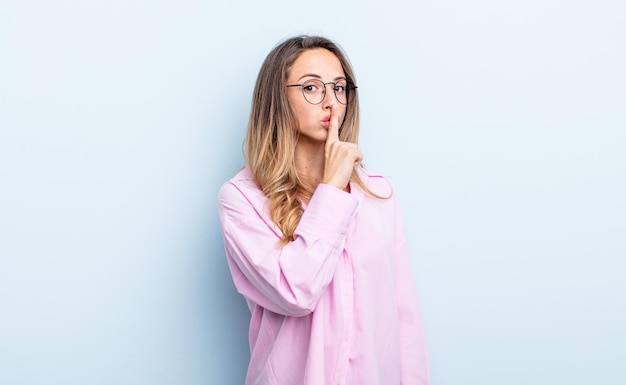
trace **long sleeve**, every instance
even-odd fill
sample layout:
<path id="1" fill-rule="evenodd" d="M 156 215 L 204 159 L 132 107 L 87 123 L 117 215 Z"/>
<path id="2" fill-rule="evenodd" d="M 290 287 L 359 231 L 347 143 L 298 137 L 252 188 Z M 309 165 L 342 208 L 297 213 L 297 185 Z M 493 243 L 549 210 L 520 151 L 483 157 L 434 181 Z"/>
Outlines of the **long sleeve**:
<path id="1" fill-rule="evenodd" d="M 394 206 L 396 222 L 395 227 L 397 243 L 394 253 L 395 263 L 395 281 L 398 304 L 398 313 L 400 330 L 401 356 L 401 385 L 426 385 L 430 384 L 429 360 L 425 333 L 412 272 L 401 215 L 396 201 Z"/>
<path id="2" fill-rule="evenodd" d="M 249 300 L 273 312 L 289 316 L 303 316 L 313 311 L 321 295 L 331 281 L 343 249 L 347 230 L 357 210 L 358 202 L 350 195 L 331 186 L 319 184 L 294 233 L 294 240 L 284 245 L 279 244 L 282 235 L 270 219 L 266 209 L 266 199 L 261 193 L 245 184 L 236 184 L 231 182 L 224 185 L 219 193 L 218 208 L 228 261 L 237 290 Z"/>
<path id="3" fill-rule="evenodd" d="M 307 206 L 295 231 L 293 241 L 281 245 L 282 233 L 270 218 L 267 198 L 256 185 L 248 169 L 244 168 L 219 191 L 218 207 L 227 259 L 236 288 L 246 299 L 251 311 L 249 334 L 251 356 L 245 385 L 262 384 L 272 385 L 291 384 L 314 385 L 324 384 L 367 385 L 430 385 L 425 335 L 419 310 L 398 202 L 391 192 L 391 184 L 382 176 L 361 171 L 360 176 L 370 192 L 390 199 L 379 199 L 352 183 L 350 194 L 324 184 L 318 186 Z"/>

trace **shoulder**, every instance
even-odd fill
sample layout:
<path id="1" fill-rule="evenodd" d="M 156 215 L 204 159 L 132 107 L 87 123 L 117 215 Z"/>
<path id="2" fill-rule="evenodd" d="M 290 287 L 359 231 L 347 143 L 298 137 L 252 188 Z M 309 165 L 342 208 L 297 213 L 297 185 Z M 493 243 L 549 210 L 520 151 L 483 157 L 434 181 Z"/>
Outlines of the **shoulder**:
<path id="1" fill-rule="evenodd" d="M 235 190 L 241 190 L 242 192 L 246 192 L 261 191 L 256 184 L 252 175 L 248 168 L 244 167 L 234 176 L 231 179 L 224 183 L 220 189 L 220 196 L 225 194 L 227 195 L 231 193 Z"/>
<path id="2" fill-rule="evenodd" d="M 362 167 L 358 169 L 358 173 L 360 178 L 367 188 L 372 192 L 377 195 L 385 197 L 389 197 L 393 195 L 393 190 L 391 182 L 390 177 L 375 171 L 369 170 Z"/>
<path id="3" fill-rule="evenodd" d="M 256 184 L 252 175 L 247 167 L 245 167 L 236 174 L 236 175 L 221 186 L 218 195 L 218 203 L 221 208 L 230 208 L 232 209 L 242 205 L 258 207 L 263 207 L 267 199 L 263 193 Z"/>

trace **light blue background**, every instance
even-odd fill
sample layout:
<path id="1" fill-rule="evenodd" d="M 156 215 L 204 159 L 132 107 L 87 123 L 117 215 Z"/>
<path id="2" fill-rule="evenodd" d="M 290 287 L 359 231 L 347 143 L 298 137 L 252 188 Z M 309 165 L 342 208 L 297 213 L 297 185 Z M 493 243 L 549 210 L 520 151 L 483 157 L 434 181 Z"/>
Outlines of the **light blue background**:
<path id="1" fill-rule="evenodd" d="M 232 284 L 224 256 L 216 210 L 216 190 L 244 164 L 241 151 L 254 81 L 264 56 L 280 39 L 299 33 L 319 33 L 337 40 L 347 50 L 356 70 L 363 112 L 361 145 L 368 166 L 391 176 L 405 213 L 406 228 L 430 346 L 434 385 L 624 384 L 626 336 L 626 154 L 626 10 L 623 1 L 470 1 L 383 2 L 205 1 L 34 1 L 0 2 L 0 383 L 14 385 L 153 384 L 242 384 L 248 359 L 247 336 L 248 310 Z"/>

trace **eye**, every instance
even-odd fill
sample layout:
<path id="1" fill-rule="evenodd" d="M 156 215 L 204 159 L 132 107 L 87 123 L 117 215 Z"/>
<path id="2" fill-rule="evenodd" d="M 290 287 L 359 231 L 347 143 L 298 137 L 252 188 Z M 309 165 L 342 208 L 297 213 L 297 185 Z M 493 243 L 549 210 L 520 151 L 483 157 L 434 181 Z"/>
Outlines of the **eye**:
<path id="1" fill-rule="evenodd" d="M 309 93 L 316 92 L 317 88 L 318 89 L 317 85 L 309 83 L 303 85 L 303 89 L 304 91 Z"/>
<path id="2" fill-rule="evenodd" d="M 343 94 L 344 93 L 347 91 L 347 81 L 345 80 L 341 80 L 336 83 L 335 84 L 334 89 L 335 93 Z"/>
<path id="3" fill-rule="evenodd" d="M 335 84 L 334 91 L 337 93 L 344 93 L 345 91 L 345 85 L 343 84 L 337 84 L 336 86 Z"/>

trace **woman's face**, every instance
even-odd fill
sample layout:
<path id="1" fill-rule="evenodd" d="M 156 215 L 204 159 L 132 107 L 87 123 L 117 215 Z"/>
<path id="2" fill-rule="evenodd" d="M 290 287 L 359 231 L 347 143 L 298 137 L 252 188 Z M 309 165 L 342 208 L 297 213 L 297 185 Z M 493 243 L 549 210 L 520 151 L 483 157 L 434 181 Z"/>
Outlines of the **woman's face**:
<path id="1" fill-rule="evenodd" d="M 342 123 L 346 110 L 346 105 L 339 102 L 335 95 L 333 84 L 327 84 L 324 99 L 318 104 L 312 104 L 306 100 L 303 94 L 303 88 L 299 86 L 288 87 L 289 100 L 295 112 L 297 121 L 297 129 L 300 134 L 300 141 L 322 142 L 326 141 L 329 123 L 331 115 L 337 115 Z M 303 84 L 310 80 L 316 79 L 326 83 L 345 80 L 345 74 L 338 58 L 331 52 L 322 48 L 318 48 L 303 51 L 293 65 L 288 76 L 288 85 L 297 84 Z M 315 92 L 315 86 L 306 88 L 307 95 L 312 99 L 311 95 Z"/>

